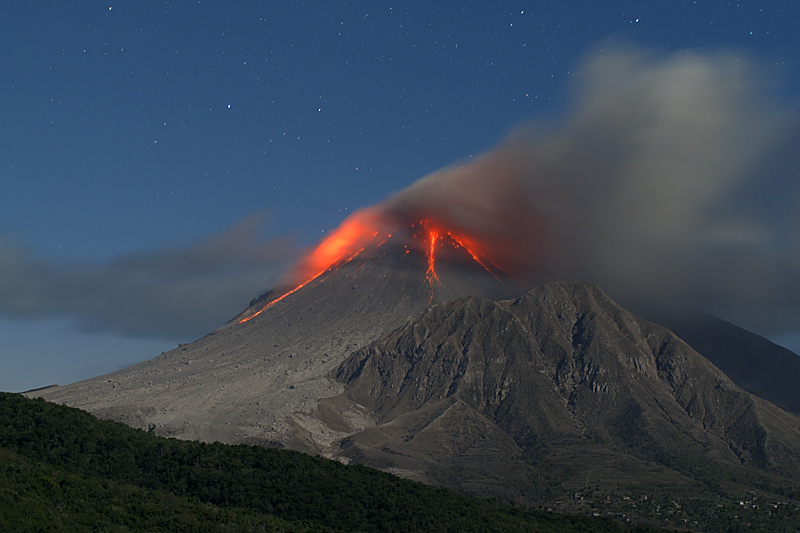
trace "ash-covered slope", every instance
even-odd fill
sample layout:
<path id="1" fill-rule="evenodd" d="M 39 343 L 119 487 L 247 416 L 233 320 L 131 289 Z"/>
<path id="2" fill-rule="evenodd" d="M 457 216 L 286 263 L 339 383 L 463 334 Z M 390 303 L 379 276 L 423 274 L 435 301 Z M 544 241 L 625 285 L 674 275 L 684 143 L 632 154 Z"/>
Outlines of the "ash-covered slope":
<path id="1" fill-rule="evenodd" d="M 339 394 L 343 387 L 328 376 L 349 353 L 406 322 L 432 304 L 467 294 L 508 298 L 516 289 L 497 272 L 489 271 L 459 244 L 443 235 L 432 245 L 401 234 L 370 242 L 363 250 L 336 264 L 292 293 L 289 288 L 253 302 L 250 309 L 215 333 L 127 369 L 66 386 L 39 391 L 32 394 L 139 427 L 155 426 L 157 434 L 208 441 L 274 443 L 317 453 L 343 435 L 321 424 L 315 417 L 318 399 Z M 347 415 L 356 426 L 360 415 L 356 412 Z"/>
<path id="2" fill-rule="evenodd" d="M 664 312 L 653 317 L 655 321 L 667 327 L 718 367 L 740 387 L 794 414 L 800 414 L 800 356 L 764 338 L 718 318 L 701 312 L 684 309 L 680 311 Z"/>
<path id="3" fill-rule="evenodd" d="M 341 441 L 341 454 L 352 460 L 432 482 L 525 501 L 536 500 L 531 494 L 549 482 L 561 494 L 586 488 L 591 480 L 612 487 L 654 486 L 701 490 L 708 471 L 719 471 L 730 477 L 793 475 L 800 473 L 800 419 L 740 389 L 724 373 L 665 328 L 636 317 L 615 304 L 598 287 L 588 284 L 557 283 L 538 287 L 520 299 L 496 302 L 473 297 L 434 306 L 398 330 L 354 353 L 338 368 L 337 377 L 347 387 L 344 396 L 329 400 L 331 405 L 361 405 L 375 423 Z"/>

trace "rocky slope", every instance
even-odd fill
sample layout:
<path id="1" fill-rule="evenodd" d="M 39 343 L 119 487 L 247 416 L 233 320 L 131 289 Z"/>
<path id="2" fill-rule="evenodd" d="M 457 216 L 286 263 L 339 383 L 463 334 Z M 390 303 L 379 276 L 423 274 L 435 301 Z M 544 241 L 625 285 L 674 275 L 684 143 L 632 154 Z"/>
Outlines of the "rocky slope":
<path id="1" fill-rule="evenodd" d="M 530 492 L 549 482 L 561 494 L 583 490 L 593 479 L 626 490 L 650 484 L 680 490 L 701 489 L 702 469 L 767 476 L 800 472 L 800 419 L 742 390 L 715 366 L 666 329 L 623 310 L 594 285 L 559 283 L 538 287 L 522 298 L 498 302 L 472 297 L 433 306 L 406 325 L 352 354 L 335 372 L 346 391 L 321 409 L 329 421 L 335 421 L 338 406 L 363 410 L 374 425 L 362 428 L 348 427 L 344 415 L 338 419 L 339 429 L 352 434 L 341 441 L 339 454 L 348 459 L 423 480 L 523 501 L 535 501 Z"/>
<path id="2" fill-rule="evenodd" d="M 775 344 L 765 338 L 710 315 L 685 309 L 678 312 L 663 312 L 654 316 L 655 321 L 666 326 L 719 368 L 736 383 L 747 391 L 767 400 L 790 412 L 800 415 L 800 388 L 797 383 L 800 378 L 800 357 L 789 350 Z"/>
<path id="3" fill-rule="evenodd" d="M 284 446 L 313 453 L 325 452 L 332 443 L 345 435 L 321 423 L 315 416 L 319 399 L 341 394 L 343 386 L 328 375 L 353 351 L 409 320 L 432 304 L 467 294 L 480 294 L 489 297 L 508 297 L 514 285 L 478 264 L 462 247 L 444 239 L 439 242 L 437 262 L 438 282 L 432 285 L 426 275 L 429 266 L 427 251 L 401 235 L 373 243 L 350 259 L 336 265 L 298 290 L 277 301 L 292 288 L 270 293 L 252 302 L 250 308 L 213 334 L 121 371 L 68 385 L 36 391 L 28 394 L 83 409 L 101 417 L 121 421 L 138 428 L 153 427 L 158 434 L 205 441 L 240 442 Z M 358 428 L 359 412 L 345 413 Z M 239 320 L 264 310 L 243 324 Z"/>
<path id="4" fill-rule="evenodd" d="M 211 335 L 128 369 L 75 384 L 29 393 L 166 435 L 189 439 L 281 446 L 368 465 L 414 479 L 569 512 L 599 512 L 605 504 L 611 513 L 636 500 L 631 516 L 658 518 L 666 505 L 706 502 L 705 520 L 713 521 L 718 499 L 732 509 L 756 488 L 778 505 L 800 505 L 800 419 L 743 390 L 711 362 L 665 328 L 634 315 L 613 302 L 596 286 L 584 283 L 557 283 L 540 286 L 519 298 L 508 298 L 516 289 L 497 272 L 490 271 L 453 242 L 445 242 L 432 274 L 427 250 L 393 238 L 373 245 L 294 291 L 277 291 L 252 302 L 250 309 Z M 744 351 L 739 359 L 752 362 L 760 354 Z"/>

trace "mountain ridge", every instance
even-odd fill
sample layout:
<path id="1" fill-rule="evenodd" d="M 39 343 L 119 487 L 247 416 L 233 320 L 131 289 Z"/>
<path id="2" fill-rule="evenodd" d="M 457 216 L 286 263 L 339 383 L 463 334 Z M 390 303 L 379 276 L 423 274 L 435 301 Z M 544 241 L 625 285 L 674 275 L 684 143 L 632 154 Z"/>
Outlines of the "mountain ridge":
<path id="1" fill-rule="evenodd" d="M 768 477 L 788 471 L 798 472 L 800 459 L 792 444 L 800 441 L 799 419 L 740 389 L 722 372 L 667 329 L 626 312 L 594 285 L 558 283 L 539 287 L 519 299 L 495 302 L 470 297 L 433 306 L 403 327 L 357 351 L 338 368 L 337 378 L 346 385 L 348 398 L 374 416 L 375 425 L 355 433 L 342 442 L 342 454 L 349 459 L 432 482 L 476 490 L 469 480 L 481 479 L 483 493 L 509 498 L 508 480 L 521 477 L 520 461 L 531 468 L 551 462 L 562 453 L 553 450 L 561 445 L 587 457 L 625 455 L 630 468 L 645 470 L 668 466 L 667 475 L 647 474 L 676 484 L 685 473 L 674 457 L 688 455 L 734 470 L 741 467 Z M 562 485 L 579 486 L 587 470 L 566 473 Z M 464 419 L 484 431 L 466 435 L 454 446 L 453 435 L 464 434 Z M 630 490 L 626 471 L 609 471 L 604 474 Z M 475 470 L 464 485 L 449 476 L 452 471 Z M 510 497 L 524 503 L 527 499 L 518 491 Z M 489 462 L 491 470 L 471 465 Z M 492 482 L 490 473 L 504 473 Z M 481 441 L 479 434 L 494 436 Z"/>
<path id="2" fill-rule="evenodd" d="M 683 309 L 679 312 L 668 310 L 654 313 L 653 320 L 665 326 L 707 358 L 744 389 L 777 405 L 785 410 L 796 414 L 800 413 L 800 389 L 797 385 L 797 380 L 800 375 L 800 356 L 784 347 L 775 344 L 763 336 L 757 335 L 733 324 L 708 314 L 693 310 Z M 759 353 L 759 357 L 752 356 Z"/>
<path id="3" fill-rule="evenodd" d="M 331 442 L 341 436 L 333 429 L 321 426 L 312 416 L 319 399 L 340 394 L 342 386 L 327 376 L 349 353 L 412 318 L 428 306 L 470 290 L 496 297 L 518 289 L 475 261 L 457 242 L 439 238 L 438 283 L 432 284 L 424 275 L 429 268 L 428 251 L 402 234 L 380 240 L 325 270 L 299 287 L 277 290 L 253 301 L 249 308 L 213 333 L 129 368 L 73 384 L 37 391 L 30 394 L 87 410 L 100 416 L 144 428 L 154 425 L 158 434 L 205 441 L 271 443 L 313 453 L 324 453 Z"/>
<path id="4" fill-rule="evenodd" d="M 677 493 L 685 504 L 721 497 L 732 503 L 757 485 L 767 498 L 795 500 L 791 475 L 800 474 L 794 443 L 800 442 L 800 420 L 747 392 L 668 329 L 628 312 L 591 283 L 559 282 L 539 286 L 524 294 L 509 280 L 450 235 L 431 233 L 428 240 L 401 234 L 376 239 L 295 286 L 287 286 L 252 300 L 248 309 L 210 335 L 127 369 L 74 384 L 30 393 L 139 428 L 151 428 L 161 436 L 286 448 L 371 466 L 415 480 L 452 487 L 529 505 L 548 505 L 567 512 L 591 513 L 613 494 L 649 498 L 650 508 L 633 513 L 658 515 L 660 505 Z"/>

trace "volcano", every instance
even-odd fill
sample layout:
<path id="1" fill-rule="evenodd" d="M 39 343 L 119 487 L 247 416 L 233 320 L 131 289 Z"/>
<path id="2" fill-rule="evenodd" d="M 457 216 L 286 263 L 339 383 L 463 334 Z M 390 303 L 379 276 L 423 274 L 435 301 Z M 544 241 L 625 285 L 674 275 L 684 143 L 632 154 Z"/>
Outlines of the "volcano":
<path id="1" fill-rule="evenodd" d="M 339 395 L 344 389 L 332 376 L 340 363 L 352 352 L 403 324 L 431 305 L 470 294 L 492 299 L 513 297 L 523 292 L 510 278 L 471 248 L 469 241 L 423 221 L 396 221 L 362 212 L 348 220 L 312 252 L 285 281 L 284 286 L 253 300 L 245 311 L 204 338 L 118 372 L 37 393 L 46 399 L 82 408 L 104 418 L 119 420 L 135 427 L 155 427 L 159 434 L 187 439 L 278 445 L 315 453 L 327 453 L 332 443 L 347 435 L 320 423 L 316 415 L 319 399 Z M 359 412 L 345 413 L 358 426 Z"/>
<path id="2" fill-rule="evenodd" d="M 675 497 L 733 502 L 757 486 L 767 497 L 800 504 L 792 479 L 800 477 L 800 419 L 749 392 L 671 331 L 625 310 L 590 283 L 550 283 L 526 292 L 485 254 L 481 243 L 425 220 L 409 220 L 365 210 L 352 217 L 308 255 L 277 288 L 253 300 L 243 312 L 203 338 L 127 369 L 81 382 L 30 393 L 164 435 L 187 439 L 282 447 L 368 465 L 403 476 L 528 504 L 547 504 L 564 511 L 593 512 L 613 494 L 626 498 L 645 496 L 651 508 L 633 514 L 652 516 Z M 758 355 L 737 353 L 737 362 L 766 354 L 760 341 Z M 694 330 L 696 344 L 710 336 Z"/>
<path id="3" fill-rule="evenodd" d="M 537 287 L 522 297 L 498 302 L 471 296 L 433 306 L 402 327 L 352 354 L 338 369 L 337 378 L 346 385 L 345 396 L 322 401 L 335 406 L 360 406 L 374 422 L 341 441 L 341 455 L 358 462 L 420 479 L 528 504 L 536 502 L 529 494 L 558 484 L 561 495 L 614 490 L 628 494 L 666 492 L 704 498 L 747 489 L 733 482 L 723 489 L 717 481 L 743 479 L 779 493 L 786 482 L 777 473 L 796 475 L 800 470 L 800 419 L 738 387 L 731 379 L 669 330 L 625 311 L 594 285 L 586 283 L 553 283 Z M 561 510 L 580 511 L 583 497 L 576 497 Z"/>

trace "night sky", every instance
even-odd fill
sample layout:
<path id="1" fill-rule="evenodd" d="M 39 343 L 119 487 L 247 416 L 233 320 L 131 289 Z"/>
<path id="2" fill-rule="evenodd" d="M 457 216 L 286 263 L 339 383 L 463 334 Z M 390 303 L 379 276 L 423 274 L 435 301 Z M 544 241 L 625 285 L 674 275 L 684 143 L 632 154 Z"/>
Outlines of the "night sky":
<path id="1" fill-rule="evenodd" d="M 271 285 L 299 251 L 315 243 L 353 211 L 381 201 L 441 167 L 479 157 L 520 126 L 531 123 L 544 128 L 564 122 L 574 102 L 575 74 L 588 55 L 610 46 L 624 45 L 655 57 L 685 53 L 726 54 L 752 64 L 776 86 L 775 94 L 795 108 L 800 99 L 800 5 L 795 0 L 726 2 L 699 0 L 686 2 L 427 2 L 410 7 L 384 2 L 127 2 L 6 2 L 0 10 L 2 56 L 0 170 L 0 390 L 18 391 L 55 383 L 65 384 L 127 366 L 199 337 L 231 318 Z M 787 329 L 772 338 L 800 351 L 800 336 Z"/>

